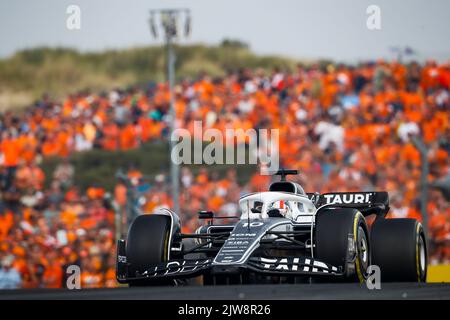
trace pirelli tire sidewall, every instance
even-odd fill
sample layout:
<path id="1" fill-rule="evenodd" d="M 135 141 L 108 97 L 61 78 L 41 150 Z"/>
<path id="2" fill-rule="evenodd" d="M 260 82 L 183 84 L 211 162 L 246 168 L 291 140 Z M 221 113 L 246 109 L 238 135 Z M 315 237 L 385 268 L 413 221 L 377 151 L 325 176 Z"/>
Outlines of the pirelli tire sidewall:
<path id="1" fill-rule="evenodd" d="M 126 245 L 127 260 L 130 264 L 129 268 L 129 272 L 133 277 L 136 272 L 143 273 L 151 266 L 157 265 L 169 260 L 169 248 L 171 225 L 171 220 L 169 215 L 162 215 L 152 214 L 150 215 L 140 215 L 133 221 L 129 229 Z M 134 286 L 166 284 L 166 281 L 143 280 L 130 282 L 130 286 Z"/>
<path id="2" fill-rule="evenodd" d="M 353 238 L 356 249 L 356 255 L 354 264 L 355 272 L 346 278 L 347 281 L 364 282 L 367 277 L 367 269 L 371 263 L 371 247 L 368 227 L 364 217 L 357 209 L 349 208 L 330 208 L 321 210 L 316 217 L 315 240 L 315 257 L 320 260 L 338 267 L 345 267 L 348 250 L 348 238 L 349 234 L 353 235 Z M 364 249 L 360 244 L 364 243 Z"/>
<path id="3" fill-rule="evenodd" d="M 379 266 L 381 274 L 381 282 L 425 282 L 427 274 L 427 251 L 425 234 L 421 223 L 414 219 L 387 219 L 379 218 L 373 223 L 371 231 L 371 240 L 373 248 L 372 252 L 373 256 L 373 264 Z"/>

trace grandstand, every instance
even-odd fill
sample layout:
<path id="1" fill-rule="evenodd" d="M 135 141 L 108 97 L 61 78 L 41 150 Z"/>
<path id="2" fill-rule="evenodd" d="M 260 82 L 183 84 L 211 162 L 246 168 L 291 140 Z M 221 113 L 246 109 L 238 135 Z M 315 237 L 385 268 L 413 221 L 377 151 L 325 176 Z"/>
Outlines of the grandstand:
<path id="1" fill-rule="evenodd" d="M 429 149 L 428 158 L 430 166 L 429 183 L 449 174 L 450 130 L 450 62 L 440 65 L 434 62 L 404 64 L 379 60 L 353 66 L 337 64 L 299 66 L 294 70 L 264 70 L 244 68 L 215 78 L 205 73 L 194 80 L 186 79 L 177 82 L 175 102 L 177 126 L 192 130 L 194 121 L 201 120 L 206 128 L 224 129 L 229 128 L 280 128 L 280 159 L 282 167 L 297 168 L 302 174 L 296 178 L 308 191 L 388 190 L 391 198 L 390 217 L 412 217 L 420 220 L 420 154 L 411 141 L 411 136 L 421 136 Z M 14 268 L 19 276 L 7 282 L 3 287 L 36 287 L 59 288 L 65 284 L 65 265 L 76 264 L 82 266 L 82 288 L 116 286 L 114 267 L 115 217 L 120 214 L 121 224 L 127 224 L 127 185 L 120 179 L 112 188 L 102 184 L 102 176 L 85 189 L 73 182 L 77 172 L 71 161 L 73 155 L 98 149 L 108 152 L 135 150 L 144 145 L 161 143 L 168 140 L 168 123 L 169 93 L 166 83 L 160 82 L 153 86 L 139 86 L 93 93 L 85 91 L 69 95 L 61 101 L 54 101 L 46 96 L 20 113 L 9 111 L 0 114 L 1 141 L 0 146 L 0 259 L 4 268 Z M 270 176 L 260 176 L 256 169 L 248 181 L 241 182 L 233 168 L 222 175 L 205 167 L 193 172 L 191 167 L 182 167 L 181 174 L 181 215 L 186 233 L 197 229 L 196 211 L 204 208 L 232 215 L 238 210 L 236 203 L 241 194 L 260 190 L 270 183 Z M 430 189 L 427 206 L 431 264 L 450 264 L 450 204 L 439 191 Z M 172 207 L 168 179 L 165 171 L 156 172 L 149 180 L 143 178 L 143 167 L 130 166 L 127 175 L 135 192 L 139 192 L 143 211 L 149 213 L 161 206 Z M 61 160 L 51 175 L 43 173 L 42 163 L 55 156 Z"/>

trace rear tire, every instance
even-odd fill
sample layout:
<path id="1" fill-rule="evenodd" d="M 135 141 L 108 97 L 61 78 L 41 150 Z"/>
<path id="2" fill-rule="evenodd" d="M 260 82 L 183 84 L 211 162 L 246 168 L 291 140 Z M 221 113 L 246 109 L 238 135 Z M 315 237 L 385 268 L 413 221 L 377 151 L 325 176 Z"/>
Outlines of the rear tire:
<path id="1" fill-rule="evenodd" d="M 427 271 L 427 250 L 424 232 L 421 223 L 414 219 L 385 219 L 379 218 L 374 222 L 371 232 L 373 263 L 380 267 L 381 275 L 381 280 L 385 282 L 425 282 Z"/>
<path id="2" fill-rule="evenodd" d="M 169 247 L 171 224 L 171 217 L 164 215 L 154 215 L 140 215 L 133 221 L 130 227 L 126 244 L 127 259 L 130 264 L 130 274 L 133 275 L 137 272 L 142 273 L 151 267 L 168 261 L 169 255 Z M 169 284 L 170 282 L 164 281 L 144 280 L 130 283 L 130 287 L 136 286 L 159 285 Z"/>
<path id="3" fill-rule="evenodd" d="M 367 270 L 371 263 L 371 255 L 368 228 L 364 217 L 358 210 L 347 208 L 341 208 L 337 209 L 325 209 L 316 216 L 315 241 L 316 246 L 315 251 L 315 256 L 319 260 L 337 267 L 345 267 L 348 245 L 348 235 L 353 234 L 356 247 L 355 274 L 349 276 L 344 280 L 359 282 L 365 282 Z"/>

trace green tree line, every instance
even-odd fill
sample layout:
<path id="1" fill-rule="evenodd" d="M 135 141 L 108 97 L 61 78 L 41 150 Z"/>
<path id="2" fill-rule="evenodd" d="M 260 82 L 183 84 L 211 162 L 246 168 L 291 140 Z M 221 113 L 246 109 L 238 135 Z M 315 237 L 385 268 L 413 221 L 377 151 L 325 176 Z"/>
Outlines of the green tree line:
<path id="1" fill-rule="evenodd" d="M 165 46 L 154 46 L 96 52 L 80 52 L 74 49 L 66 48 L 49 48 L 45 47 L 22 50 L 7 58 L 0 60 L 0 111 L 23 107 L 38 99 L 45 93 L 54 99 L 59 99 L 68 94 L 83 90 L 99 91 L 116 87 L 125 88 L 129 86 L 142 85 L 152 81 L 164 81 L 166 69 Z M 254 54 L 245 43 L 233 40 L 224 40 L 219 46 L 210 46 L 199 44 L 175 47 L 176 57 L 176 79 L 187 78 L 194 78 L 204 73 L 214 77 L 220 77 L 231 71 L 237 70 L 245 67 L 254 69 L 259 68 L 270 70 L 276 67 L 286 70 L 292 70 L 298 62 L 292 59 L 276 56 L 263 56 Z"/>

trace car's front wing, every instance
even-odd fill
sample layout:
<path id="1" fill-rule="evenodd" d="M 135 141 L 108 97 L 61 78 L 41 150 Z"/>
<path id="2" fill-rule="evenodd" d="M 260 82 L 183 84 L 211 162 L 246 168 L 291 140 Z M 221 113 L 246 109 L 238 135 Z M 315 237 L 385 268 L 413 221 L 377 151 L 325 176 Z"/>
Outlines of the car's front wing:
<path id="1" fill-rule="evenodd" d="M 342 276 L 345 274 L 342 267 L 336 267 L 309 257 L 268 258 L 260 257 L 250 257 L 247 262 L 242 264 L 220 264 L 214 263 L 212 259 L 186 260 L 172 260 L 165 263 L 150 267 L 143 272 L 137 272 L 130 274 L 132 269 L 127 261 L 125 256 L 118 255 L 117 264 L 117 280 L 121 283 L 128 283 L 136 281 L 149 280 L 191 278 L 208 273 L 214 275 L 233 275 L 245 272 L 275 276 Z"/>

